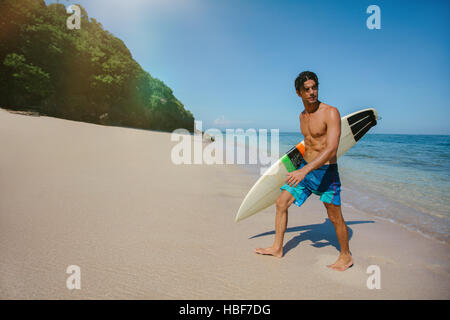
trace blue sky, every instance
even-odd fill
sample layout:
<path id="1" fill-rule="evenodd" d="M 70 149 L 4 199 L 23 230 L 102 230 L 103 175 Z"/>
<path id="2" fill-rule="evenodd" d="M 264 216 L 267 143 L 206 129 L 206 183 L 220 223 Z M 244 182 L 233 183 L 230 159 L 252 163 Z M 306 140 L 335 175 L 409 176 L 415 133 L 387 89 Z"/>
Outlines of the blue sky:
<path id="1" fill-rule="evenodd" d="M 319 78 L 319 99 L 338 108 L 342 116 L 368 106 L 376 108 L 382 119 L 372 133 L 450 134 L 450 65 L 449 37 L 450 23 L 450 0 L 410 1 L 346 0 L 335 1 L 217 0 L 88 0 L 68 1 L 60 0 L 66 5 L 79 3 L 110 32 L 124 41 L 138 63 L 154 77 L 159 78 L 171 88 L 175 95 L 196 118 L 203 121 L 203 128 L 278 128 L 283 131 L 299 131 L 298 115 L 304 108 L 294 89 L 294 80 L 301 71 L 308 70 L 316 72 Z M 377 4 L 381 10 L 381 30 L 369 30 L 366 25 L 368 5 Z"/>

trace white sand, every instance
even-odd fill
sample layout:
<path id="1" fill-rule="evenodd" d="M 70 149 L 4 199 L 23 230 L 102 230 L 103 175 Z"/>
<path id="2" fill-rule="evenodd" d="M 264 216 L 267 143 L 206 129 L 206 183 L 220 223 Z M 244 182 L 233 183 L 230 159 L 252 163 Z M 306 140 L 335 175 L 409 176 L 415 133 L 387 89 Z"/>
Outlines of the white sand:
<path id="1" fill-rule="evenodd" d="M 253 248 L 272 245 L 275 211 L 271 208 L 235 225 L 234 218 L 241 201 L 257 177 L 237 166 L 173 165 L 170 160 L 171 147 L 170 134 L 89 124 L 46 117 L 35 117 L 13 114 L 0 109 L 0 251 L 0 299 L 324 299 L 450 299 L 450 274 L 449 247 L 399 226 L 348 207 L 343 206 L 344 216 L 351 231 L 350 247 L 356 264 L 344 273 L 330 270 L 325 266 L 334 262 L 338 255 L 336 238 L 332 224 L 325 221 L 326 212 L 316 197 L 310 199 L 302 208 L 292 207 L 289 212 L 289 225 L 285 240 L 285 256 L 281 259 L 253 254 Z M 66 289 L 66 267 L 77 264 L 81 269 L 81 290 Z M 379 265 L 381 272 L 381 289 L 369 290 L 366 285 L 368 265 Z M 267 232 L 272 234 L 252 238 Z"/>

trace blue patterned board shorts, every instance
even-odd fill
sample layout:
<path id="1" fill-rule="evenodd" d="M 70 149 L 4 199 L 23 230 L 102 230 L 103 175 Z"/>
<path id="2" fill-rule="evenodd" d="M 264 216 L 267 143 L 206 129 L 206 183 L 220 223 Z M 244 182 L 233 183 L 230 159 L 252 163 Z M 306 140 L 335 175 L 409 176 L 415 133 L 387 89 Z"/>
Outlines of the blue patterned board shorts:
<path id="1" fill-rule="evenodd" d="M 319 168 L 308 173 L 305 177 L 296 187 L 292 187 L 287 184 L 284 185 L 279 189 L 288 191 L 295 199 L 294 204 L 300 207 L 312 193 L 319 195 L 321 201 L 330 204 L 341 205 L 340 193 L 341 191 L 341 184 L 339 176 L 337 164 L 331 164 L 327 165 L 324 165 Z M 303 159 L 299 168 L 301 168 L 308 163 Z"/>

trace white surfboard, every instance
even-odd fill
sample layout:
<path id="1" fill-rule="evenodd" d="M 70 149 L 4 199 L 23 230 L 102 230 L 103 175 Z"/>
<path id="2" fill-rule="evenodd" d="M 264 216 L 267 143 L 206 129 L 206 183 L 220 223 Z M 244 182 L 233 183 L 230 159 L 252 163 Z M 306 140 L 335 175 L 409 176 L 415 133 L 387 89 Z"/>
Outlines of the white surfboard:
<path id="1" fill-rule="evenodd" d="M 236 222 L 249 217 L 274 204 L 276 200 L 281 193 L 280 189 L 285 183 L 287 173 L 296 170 L 300 165 L 305 151 L 304 140 L 290 150 L 267 170 L 264 175 L 260 177 L 250 190 L 244 199 L 239 209 L 235 219 Z M 368 108 L 353 113 L 341 118 L 341 133 L 339 145 L 337 153 L 337 157 L 341 156 L 346 152 L 363 136 L 367 133 L 370 128 L 376 125 L 378 117 L 376 110 L 372 108 Z"/>

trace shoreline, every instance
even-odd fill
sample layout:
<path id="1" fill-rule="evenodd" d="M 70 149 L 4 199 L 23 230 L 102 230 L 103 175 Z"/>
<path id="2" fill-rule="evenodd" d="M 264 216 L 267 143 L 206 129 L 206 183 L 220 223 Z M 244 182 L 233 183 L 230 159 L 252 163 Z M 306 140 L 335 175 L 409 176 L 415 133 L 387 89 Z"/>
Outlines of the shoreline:
<path id="1" fill-rule="evenodd" d="M 1 232 L 0 299 L 11 299 L 292 299 L 450 299 L 450 268 L 448 247 L 353 208 L 346 208 L 344 214 L 350 230 L 350 246 L 355 262 L 353 267 L 342 273 L 330 270 L 325 266 L 337 260 L 339 248 L 333 227 L 318 199 L 309 199 L 303 206 L 289 211 L 289 222 L 282 259 L 254 254 L 253 248 L 271 245 L 273 240 L 274 212 L 271 208 L 236 224 L 234 218 L 243 197 L 256 180 L 254 175 L 245 168 L 237 165 L 174 165 L 169 158 L 173 144 L 168 133 L 102 126 L 48 117 L 27 117 L 0 110 L 0 140 L 5 154 L 0 160 L 1 187 L 0 210 Z M 68 290 L 66 268 L 71 265 L 79 265 L 82 277 L 80 290 Z M 381 289 L 367 289 L 367 267 L 377 264 L 381 271 Z"/>
<path id="2" fill-rule="evenodd" d="M 439 232 L 434 229 L 440 225 L 437 221 L 442 219 L 441 224 L 447 223 L 443 218 L 436 217 L 428 213 L 423 211 L 418 208 L 410 207 L 396 200 L 369 188 L 354 181 L 354 177 L 347 176 L 345 173 L 349 168 L 342 169 L 342 159 L 338 159 L 338 164 L 340 167 L 340 171 L 342 186 L 343 207 L 350 207 L 367 213 L 372 216 L 400 226 L 409 231 L 416 232 L 425 238 L 433 240 L 450 247 L 450 240 L 447 234 L 443 231 Z M 405 212 L 412 211 L 415 215 L 419 214 L 419 220 L 425 218 L 427 223 L 424 225 L 416 221 L 412 224 L 408 221 L 403 221 L 395 216 L 392 212 L 388 217 L 376 211 L 386 210 L 390 206 L 395 208 L 396 212 L 401 211 L 403 220 L 406 218 Z M 262 166 L 258 165 L 238 165 L 253 175 L 256 181 L 261 175 L 259 173 Z M 368 196 L 369 203 L 365 204 L 358 199 L 362 197 L 367 198 Z M 378 205 L 382 204 L 383 208 L 376 207 L 372 208 L 369 205 L 375 203 Z M 245 153 L 249 154 L 249 147 L 245 144 Z M 280 150 L 280 158 L 284 153 Z"/>
<path id="3" fill-rule="evenodd" d="M 362 203 L 354 198 L 359 196 L 356 194 L 362 191 L 354 182 L 349 182 L 346 187 L 346 191 L 354 194 L 348 198 L 346 205 L 365 212 L 373 216 L 399 226 L 411 232 L 415 232 L 427 239 L 429 239 L 450 247 L 450 240 L 448 239 L 448 235 L 427 229 L 426 229 L 424 225 L 411 224 L 400 220 L 394 216 L 384 216 L 365 206 L 360 204 Z M 396 210 L 401 210 L 402 212 L 411 211 L 423 215 L 427 214 L 416 208 L 412 208 L 380 194 L 376 194 L 377 200 L 387 203 L 387 207 L 391 204 L 396 207 Z M 426 216 L 430 220 L 438 220 L 438 218 L 431 216 Z M 373 189 L 367 192 L 374 193 Z"/>
<path id="4" fill-rule="evenodd" d="M 403 222 L 397 220 L 393 218 L 383 216 L 370 211 L 363 207 L 357 204 L 359 203 L 354 199 L 355 195 L 351 195 L 349 198 L 347 195 L 348 191 L 354 193 L 355 189 L 358 186 L 353 182 L 348 183 L 342 182 L 343 186 L 342 194 L 347 196 L 344 201 L 343 199 L 342 206 L 344 208 L 348 208 L 360 211 L 365 213 L 370 216 L 387 222 L 401 227 L 405 230 L 410 232 L 414 232 L 429 240 L 435 241 L 440 244 L 448 246 L 450 250 L 450 243 L 443 238 L 441 238 L 433 233 L 422 230 L 421 228 L 415 225 L 408 225 Z M 241 165 L 242 168 L 251 174 L 254 178 L 255 183 L 260 176 L 258 172 L 260 170 L 259 166 L 253 165 Z M 379 195 L 380 199 L 386 201 L 393 203 L 396 201 L 391 199 L 386 199 L 383 195 Z M 395 204 L 403 210 L 407 210 L 409 208 L 399 203 Z M 314 194 L 309 197 L 314 198 Z M 417 209 L 411 208 L 415 211 Z M 306 200 L 310 202 L 310 199 Z"/>

